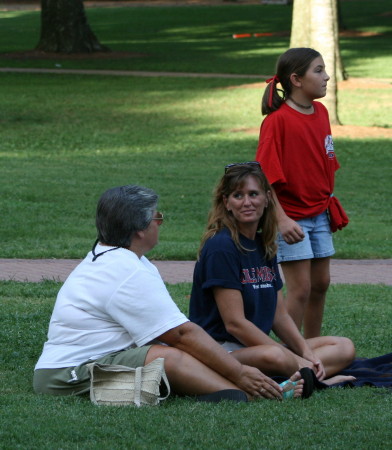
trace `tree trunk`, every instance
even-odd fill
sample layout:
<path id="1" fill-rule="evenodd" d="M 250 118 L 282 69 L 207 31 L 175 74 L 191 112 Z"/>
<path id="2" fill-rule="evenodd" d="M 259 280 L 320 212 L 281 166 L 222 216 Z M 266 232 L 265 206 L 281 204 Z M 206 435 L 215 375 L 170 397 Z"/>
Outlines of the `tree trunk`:
<path id="1" fill-rule="evenodd" d="M 341 21 L 340 16 L 339 3 L 338 5 L 339 0 L 332 0 L 333 15 L 334 37 L 335 42 L 336 72 L 336 77 L 338 82 L 344 80 L 348 78 L 344 68 L 343 62 L 341 57 L 339 41 L 340 21 Z"/>
<path id="2" fill-rule="evenodd" d="M 321 100 L 327 108 L 329 112 L 330 120 L 332 124 L 340 124 L 337 109 L 337 79 L 343 79 L 343 69 L 340 54 L 338 36 L 337 9 L 337 0 L 294 0 L 293 15 L 290 47 L 311 47 L 318 51 L 323 57 L 330 79 L 328 83 L 327 95 Z"/>
<path id="3" fill-rule="evenodd" d="M 36 49 L 46 52 L 65 53 L 87 53 L 109 51 L 107 47 L 101 45 L 88 24 L 82 0 L 41 0 L 41 33 L 39 42 Z"/>
<path id="4" fill-rule="evenodd" d="M 293 7 L 292 20 L 292 24 L 290 40 L 290 48 L 304 47 L 311 48 L 310 35 L 310 29 L 311 7 L 309 0 L 294 0 Z"/>
<path id="5" fill-rule="evenodd" d="M 321 100 L 328 109 L 331 123 L 335 124 L 339 124 L 337 109 L 337 93 L 336 60 L 336 42 L 334 33 L 335 29 L 333 21 L 334 17 L 332 3 L 337 0 L 312 0 L 311 40 L 313 47 L 319 51 L 323 57 L 326 68 L 330 78 L 328 84 L 327 95 Z"/>

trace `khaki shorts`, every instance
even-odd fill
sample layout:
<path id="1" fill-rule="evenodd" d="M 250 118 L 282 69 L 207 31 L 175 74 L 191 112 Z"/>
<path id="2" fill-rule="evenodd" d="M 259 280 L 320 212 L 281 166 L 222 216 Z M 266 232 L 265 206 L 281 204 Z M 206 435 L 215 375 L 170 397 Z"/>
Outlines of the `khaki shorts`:
<path id="1" fill-rule="evenodd" d="M 96 360 L 89 360 L 75 367 L 60 368 L 52 369 L 38 369 L 34 371 L 33 386 L 35 392 L 41 394 L 64 395 L 80 395 L 89 393 L 90 387 L 90 375 L 86 364 L 93 362 L 97 362 L 101 364 L 116 364 L 134 368 L 144 366 L 146 356 L 151 346 L 147 345 L 142 347 L 133 348 L 109 354 Z"/>

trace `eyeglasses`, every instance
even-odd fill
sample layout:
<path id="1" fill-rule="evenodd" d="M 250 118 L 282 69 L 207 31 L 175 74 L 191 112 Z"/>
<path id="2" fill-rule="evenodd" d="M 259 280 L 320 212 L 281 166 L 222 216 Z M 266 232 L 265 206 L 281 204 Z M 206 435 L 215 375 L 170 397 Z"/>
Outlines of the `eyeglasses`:
<path id="1" fill-rule="evenodd" d="M 156 215 L 156 217 L 153 217 L 152 220 L 157 220 L 157 222 L 158 226 L 162 225 L 164 218 L 163 214 L 161 212 L 157 212 Z"/>
<path id="2" fill-rule="evenodd" d="M 236 163 L 230 164 L 226 166 L 225 167 L 225 174 L 233 168 L 235 167 L 246 166 L 255 166 L 262 170 L 260 163 L 256 161 L 248 161 L 250 162 Z"/>

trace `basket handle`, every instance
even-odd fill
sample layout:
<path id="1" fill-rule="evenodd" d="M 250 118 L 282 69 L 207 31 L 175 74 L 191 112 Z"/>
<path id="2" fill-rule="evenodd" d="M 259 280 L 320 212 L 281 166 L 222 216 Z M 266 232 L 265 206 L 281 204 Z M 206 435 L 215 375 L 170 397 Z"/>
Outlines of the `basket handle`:
<path id="1" fill-rule="evenodd" d="M 134 400 L 135 404 L 139 407 L 141 406 L 141 399 L 142 379 L 142 367 L 137 367 L 135 371 L 135 381 L 134 396 Z"/>

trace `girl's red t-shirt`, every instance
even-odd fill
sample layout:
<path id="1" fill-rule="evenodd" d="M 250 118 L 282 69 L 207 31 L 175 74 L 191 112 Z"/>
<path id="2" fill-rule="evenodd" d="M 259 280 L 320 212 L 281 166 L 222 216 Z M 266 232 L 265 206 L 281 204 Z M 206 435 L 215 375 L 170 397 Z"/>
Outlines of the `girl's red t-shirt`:
<path id="1" fill-rule="evenodd" d="M 284 103 L 278 110 L 268 115 L 261 125 L 259 141 L 255 159 L 259 161 L 269 181 L 274 188 L 283 209 L 290 218 L 296 220 L 317 216 L 327 209 L 330 197 L 333 192 L 335 171 L 340 167 L 335 155 L 333 142 L 327 109 L 320 102 L 313 102 L 314 113 L 309 115 L 303 114 L 295 110 Z"/>

